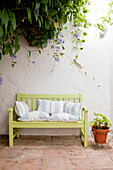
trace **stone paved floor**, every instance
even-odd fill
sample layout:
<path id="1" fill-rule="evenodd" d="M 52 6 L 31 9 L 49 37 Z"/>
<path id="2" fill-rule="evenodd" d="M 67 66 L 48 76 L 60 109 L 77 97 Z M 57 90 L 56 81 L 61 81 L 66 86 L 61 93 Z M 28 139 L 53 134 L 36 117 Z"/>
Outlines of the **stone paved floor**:
<path id="1" fill-rule="evenodd" d="M 14 139 L 14 147 L 9 149 L 8 144 L 8 137 L 4 135 L 0 136 L 0 170 L 113 170 L 113 139 L 111 140 L 109 144 L 112 148 L 110 150 L 105 143 L 102 148 L 102 145 L 99 145 L 95 150 L 94 148 L 95 144 L 92 137 L 88 137 L 88 147 L 84 148 L 81 143 L 81 141 L 79 137 L 78 138 L 74 136 L 55 136 L 51 137 L 45 136 L 22 136 L 22 137 L 18 139 Z"/>

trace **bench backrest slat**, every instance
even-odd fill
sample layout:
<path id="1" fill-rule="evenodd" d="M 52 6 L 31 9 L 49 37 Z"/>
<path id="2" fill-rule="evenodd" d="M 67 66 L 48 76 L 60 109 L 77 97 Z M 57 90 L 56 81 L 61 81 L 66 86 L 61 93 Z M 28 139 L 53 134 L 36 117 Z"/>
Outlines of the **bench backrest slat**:
<path id="1" fill-rule="evenodd" d="M 23 94 L 17 93 L 17 101 L 21 101 L 26 102 L 31 112 L 31 110 L 34 110 L 32 111 L 37 110 L 38 106 L 38 99 L 46 99 L 56 101 L 58 101 L 56 100 L 60 101 L 64 100 L 65 102 L 67 101 L 76 102 L 74 103 L 79 103 L 83 102 L 83 98 L 82 94 L 72 95 L 63 95 L 59 94 L 61 95 L 51 94 L 52 95 L 46 94 Z"/>

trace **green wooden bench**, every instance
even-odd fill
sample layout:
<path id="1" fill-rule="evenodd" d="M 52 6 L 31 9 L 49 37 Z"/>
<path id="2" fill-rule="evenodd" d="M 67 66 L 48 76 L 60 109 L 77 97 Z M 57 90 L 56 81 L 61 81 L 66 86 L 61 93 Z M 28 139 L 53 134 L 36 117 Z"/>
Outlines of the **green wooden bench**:
<path id="1" fill-rule="evenodd" d="M 76 122 L 58 122 L 38 121 L 22 122 L 17 120 L 17 116 L 16 118 L 14 118 L 15 116 L 13 115 L 16 115 L 14 110 L 16 109 L 13 107 L 8 109 L 9 113 L 9 147 L 13 147 L 13 141 L 14 137 L 20 138 L 20 128 L 80 128 L 81 130 L 81 139 L 83 136 L 84 140 L 84 147 L 87 147 L 87 143 L 88 127 L 88 111 L 87 109 L 83 107 L 82 110 L 82 116 L 81 120 L 80 120 Z M 17 101 L 21 101 L 26 102 L 30 110 L 31 110 L 35 111 L 37 107 L 37 103 L 36 105 L 38 99 L 44 99 L 53 100 L 53 101 L 57 100 L 61 101 L 62 100 L 75 102 L 76 103 L 83 102 L 83 98 L 82 94 L 74 95 L 57 95 L 51 94 L 53 95 L 39 94 L 23 94 L 17 93 Z M 14 134 L 13 130 L 16 129 Z"/>

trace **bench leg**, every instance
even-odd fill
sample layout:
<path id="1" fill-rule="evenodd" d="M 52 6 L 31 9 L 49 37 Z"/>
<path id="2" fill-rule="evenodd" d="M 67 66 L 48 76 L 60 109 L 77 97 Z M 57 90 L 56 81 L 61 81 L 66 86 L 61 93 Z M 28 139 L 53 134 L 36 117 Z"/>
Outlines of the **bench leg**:
<path id="1" fill-rule="evenodd" d="M 84 147 L 87 147 L 88 139 L 88 129 L 87 125 L 85 125 L 84 130 Z"/>
<path id="2" fill-rule="evenodd" d="M 10 125 L 9 130 L 9 147 L 13 147 L 13 129 Z"/>
<path id="3" fill-rule="evenodd" d="M 17 138 L 21 137 L 20 136 L 20 129 L 17 129 Z"/>

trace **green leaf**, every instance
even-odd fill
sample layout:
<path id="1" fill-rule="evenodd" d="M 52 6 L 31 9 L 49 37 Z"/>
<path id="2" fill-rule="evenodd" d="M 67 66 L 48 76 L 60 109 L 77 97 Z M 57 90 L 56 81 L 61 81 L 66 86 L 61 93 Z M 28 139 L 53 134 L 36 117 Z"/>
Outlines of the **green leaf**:
<path id="1" fill-rule="evenodd" d="M 0 61 L 2 58 L 2 54 L 0 52 Z"/>
<path id="2" fill-rule="evenodd" d="M 7 55 L 9 52 L 10 57 L 12 54 L 12 50 L 10 42 L 7 42 L 5 45 L 5 51 Z"/>
<path id="3" fill-rule="evenodd" d="M 71 42 L 74 43 L 76 41 L 74 40 Z"/>
<path id="4" fill-rule="evenodd" d="M 77 60 L 78 56 L 78 55 L 76 55 L 75 57 Z"/>
<path id="5" fill-rule="evenodd" d="M 35 8 L 36 10 L 39 9 L 40 5 L 40 1 L 39 3 L 38 0 L 36 0 L 36 4 Z"/>
<path id="6" fill-rule="evenodd" d="M 41 0 L 41 3 L 46 4 L 48 3 L 48 0 Z"/>
<path id="7" fill-rule="evenodd" d="M 27 7 L 28 20 L 32 23 L 31 13 L 31 9 Z"/>
<path id="8" fill-rule="evenodd" d="M 85 40 L 82 40 L 82 42 L 85 42 Z"/>
<path id="9" fill-rule="evenodd" d="M 1 25 L 0 26 L 0 38 L 2 38 L 3 34 L 3 29 Z"/>
<path id="10" fill-rule="evenodd" d="M 9 16 L 7 12 L 6 11 L 2 11 L 1 16 L 2 25 L 5 25 L 5 32 L 7 35 L 7 29 L 9 20 Z"/>
<path id="11" fill-rule="evenodd" d="M 38 15 L 36 11 L 34 11 L 34 15 L 37 22 L 38 19 Z"/>
<path id="12" fill-rule="evenodd" d="M 56 14 L 59 12 L 53 9 L 49 9 L 49 15 L 52 16 L 56 15 Z"/>
<path id="13" fill-rule="evenodd" d="M 43 24 L 43 18 L 44 17 L 40 16 L 41 21 Z"/>
<path id="14" fill-rule="evenodd" d="M 72 31 L 71 34 L 74 35 L 75 33 L 75 31 Z"/>
<path id="15" fill-rule="evenodd" d="M 47 14 L 48 9 L 47 4 L 45 4 L 45 11 Z"/>
<path id="16" fill-rule="evenodd" d="M 2 48 L 3 44 L 3 39 L 1 37 L 0 42 L 0 50 Z"/>
<path id="17" fill-rule="evenodd" d="M 18 43 L 18 35 L 16 35 L 15 38 L 15 47 L 14 45 L 15 49 L 15 53 L 17 53 L 19 51 L 20 47 L 20 45 Z"/>
<path id="18" fill-rule="evenodd" d="M 41 50 L 38 50 L 39 54 L 41 54 Z"/>
<path id="19" fill-rule="evenodd" d="M 31 51 L 29 49 L 28 53 L 29 51 L 29 59 L 31 55 Z"/>
<path id="20" fill-rule="evenodd" d="M 50 21 L 49 23 L 46 19 L 45 22 L 45 29 L 49 30 L 50 26 Z"/>
<path id="21" fill-rule="evenodd" d="M 21 2 L 21 0 L 18 0 L 18 4 L 22 3 Z"/>
<path id="22" fill-rule="evenodd" d="M 39 27 L 41 27 L 41 22 L 39 18 L 38 19 Z"/>
<path id="23" fill-rule="evenodd" d="M 85 36 L 87 36 L 87 33 L 85 32 L 82 34 Z"/>
<path id="24" fill-rule="evenodd" d="M 66 26 L 64 27 L 65 31 L 68 27 Z"/>
<path id="25" fill-rule="evenodd" d="M 11 13 L 10 11 L 9 16 L 10 19 L 14 30 L 16 29 L 16 22 L 15 15 L 12 11 Z M 12 31 L 13 31 L 13 30 L 12 29 Z"/>
<path id="26" fill-rule="evenodd" d="M 80 50 L 83 50 L 83 47 L 81 47 Z"/>

